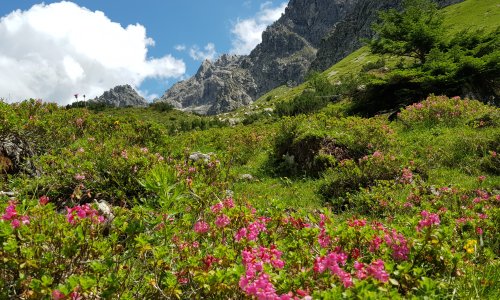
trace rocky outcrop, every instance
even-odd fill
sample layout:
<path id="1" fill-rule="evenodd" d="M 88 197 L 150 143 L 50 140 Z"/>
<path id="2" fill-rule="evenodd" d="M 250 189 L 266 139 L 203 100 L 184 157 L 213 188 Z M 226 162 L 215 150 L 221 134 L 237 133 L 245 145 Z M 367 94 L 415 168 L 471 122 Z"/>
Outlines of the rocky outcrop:
<path id="1" fill-rule="evenodd" d="M 0 133 L 0 174 L 11 174 L 24 173 L 33 176 L 38 175 L 38 171 L 32 162 L 32 157 L 36 154 L 31 144 L 19 135 L 12 133 Z"/>
<path id="2" fill-rule="evenodd" d="M 144 107 L 148 106 L 148 102 L 142 97 L 129 85 L 121 85 L 113 88 L 108 91 L 104 92 L 101 96 L 93 100 L 89 100 L 92 102 L 95 102 L 115 107 Z"/>
<path id="3" fill-rule="evenodd" d="M 314 58 L 322 37 L 330 30 L 333 25 L 345 17 L 356 0 L 291 0 L 285 12 L 279 20 L 265 30 L 262 37 L 262 41 L 248 56 L 224 55 L 213 62 L 207 61 L 203 62 L 196 75 L 189 79 L 176 84 L 163 95 L 159 100 L 173 104 L 176 108 L 206 114 L 216 114 L 233 110 L 241 106 L 248 104 L 271 89 L 284 84 L 294 85 L 303 81 Z"/>
<path id="4" fill-rule="evenodd" d="M 229 111 L 248 104 L 270 90 L 284 84 L 293 85 L 301 83 L 311 68 L 321 71 L 331 66 L 361 46 L 360 38 L 372 37 L 371 23 L 376 19 L 378 10 L 399 6 L 403 0 L 291 0 L 282 17 L 263 32 L 262 41 L 250 54 L 245 56 L 223 55 L 213 62 L 204 61 L 195 76 L 176 84 L 163 95 L 159 100 L 173 104 L 176 108 L 206 114 L 216 114 Z M 463 0 L 441 0 L 441 4 L 446 5 L 462 1 Z"/>
<path id="5" fill-rule="evenodd" d="M 161 97 L 160 101 L 168 102 L 178 109 L 185 109 L 203 114 L 216 114 L 220 112 L 232 110 L 244 105 L 250 104 L 257 95 L 256 85 L 248 69 L 243 68 L 246 57 L 234 55 L 223 55 L 214 62 L 207 60 L 204 61 L 194 77 L 176 84 Z"/>

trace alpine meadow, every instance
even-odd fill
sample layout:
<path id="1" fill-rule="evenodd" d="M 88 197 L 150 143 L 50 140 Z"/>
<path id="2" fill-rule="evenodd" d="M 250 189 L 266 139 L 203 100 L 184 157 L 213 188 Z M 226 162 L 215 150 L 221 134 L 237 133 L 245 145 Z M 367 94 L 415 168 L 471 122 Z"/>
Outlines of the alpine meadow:
<path id="1" fill-rule="evenodd" d="M 91 100 L 75 94 L 76 101 L 64 106 L 34 98 L 11 103 L 0 100 L 0 299 L 450 299 L 500 299 L 500 3 L 495 0 L 434 1 L 428 0 L 290 0 L 284 14 L 264 31 L 261 43 L 248 55 L 224 55 L 202 63 L 196 75 L 177 83 L 154 102 L 145 101 L 127 82 Z"/>

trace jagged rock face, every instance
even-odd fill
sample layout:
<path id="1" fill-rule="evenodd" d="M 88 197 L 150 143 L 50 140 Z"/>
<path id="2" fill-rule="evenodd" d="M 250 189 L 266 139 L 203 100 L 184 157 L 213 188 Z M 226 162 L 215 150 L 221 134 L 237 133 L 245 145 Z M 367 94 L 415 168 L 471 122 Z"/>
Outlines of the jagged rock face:
<path id="1" fill-rule="evenodd" d="M 194 77 L 176 84 L 161 97 L 160 101 L 165 101 L 180 109 L 186 108 L 188 110 L 203 114 L 216 114 L 223 111 L 234 110 L 242 105 L 246 105 L 251 103 L 256 95 L 256 85 L 248 69 L 243 68 L 245 56 L 231 55 L 222 55 L 219 59 L 214 62 L 206 60 L 202 64 Z"/>
<path id="2" fill-rule="evenodd" d="M 160 101 L 165 101 L 172 104 L 177 108 L 201 113 L 214 114 L 229 111 L 248 104 L 266 92 L 278 86 L 285 84 L 293 85 L 302 82 L 309 69 L 311 63 L 316 55 L 316 49 L 319 45 L 322 38 L 336 22 L 345 17 L 349 9 L 356 0 L 292 0 L 289 4 L 284 15 L 274 24 L 268 27 L 264 33 L 262 42 L 247 56 L 238 56 L 224 55 L 214 62 L 205 61 L 194 77 L 176 84 L 161 97 Z"/>
<path id="3" fill-rule="evenodd" d="M 108 91 L 104 92 L 101 96 L 91 101 L 95 101 L 99 103 L 103 103 L 110 106 L 119 107 L 143 107 L 148 106 L 148 102 L 142 97 L 129 85 L 121 85 L 113 88 Z"/>
<path id="4" fill-rule="evenodd" d="M 312 69 L 321 71 L 331 66 L 361 46 L 359 39 L 372 36 L 371 24 L 377 17 L 378 10 L 399 6 L 403 0 L 290 0 L 284 15 L 264 31 L 261 43 L 247 56 L 223 55 L 214 62 L 204 61 L 196 75 L 189 79 L 176 84 L 163 95 L 160 100 L 168 102 L 180 109 L 206 114 L 216 114 L 229 111 L 248 104 L 270 90 L 284 84 L 293 85 L 303 82 L 306 74 Z M 463 1 L 464 0 L 441 0 L 439 4 L 446 5 Z"/>

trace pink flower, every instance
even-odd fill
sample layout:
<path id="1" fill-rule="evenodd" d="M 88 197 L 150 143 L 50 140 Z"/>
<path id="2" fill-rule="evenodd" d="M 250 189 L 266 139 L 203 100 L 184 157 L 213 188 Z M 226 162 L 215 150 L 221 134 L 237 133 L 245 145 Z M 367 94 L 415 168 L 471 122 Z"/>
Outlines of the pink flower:
<path id="1" fill-rule="evenodd" d="M 381 152 L 377 150 L 378 151 L 375 151 L 372 155 L 373 158 L 382 159 L 383 157 L 383 156 L 382 152 Z"/>
<path id="2" fill-rule="evenodd" d="M 201 234 L 205 233 L 209 231 L 209 224 L 203 221 L 198 221 L 200 222 L 196 222 L 194 226 L 194 231 L 200 234 Z"/>
<path id="3" fill-rule="evenodd" d="M 433 213 L 430 213 L 424 210 L 424 211 L 421 212 L 422 219 L 419 222 L 417 226 L 417 231 L 421 231 L 423 227 L 424 228 L 429 227 L 429 228 L 433 225 L 438 225 L 440 224 L 440 220 L 438 215 Z"/>
<path id="4" fill-rule="evenodd" d="M 369 250 L 372 254 L 373 253 L 379 250 L 380 246 L 383 241 L 381 237 L 377 236 L 375 236 L 370 243 Z"/>
<path id="5" fill-rule="evenodd" d="M 399 233 L 397 233 L 393 228 L 392 232 L 387 232 L 385 236 L 384 237 L 385 242 L 389 248 L 391 248 L 392 252 L 392 256 L 395 260 L 399 261 L 403 261 L 408 259 L 409 249 L 407 241 L 403 235 Z"/>
<path id="6" fill-rule="evenodd" d="M 15 219 L 11 221 L 11 225 L 13 229 L 15 229 L 19 227 L 20 227 L 21 224 L 19 220 L 17 219 Z"/>
<path id="7" fill-rule="evenodd" d="M 222 202 L 218 202 L 218 203 L 210 207 L 211 211 L 215 214 L 218 214 L 223 208 L 224 206 Z"/>
<path id="8" fill-rule="evenodd" d="M 122 150 L 121 153 L 121 157 L 125 159 L 128 159 L 128 155 L 127 150 Z"/>
<path id="9" fill-rule="evenodd" d="M 53 290 L 52 295 L 52 299 L 55 300 L 60 300 L 65 299 L 66 296 L 61 291 L 57 290 Z"/>
<path id="10" fill-rule="evenodd" d="M 48 197 L 44 195 L 45 196 L 41 196 L 39 199 L 39 204 L 42 206 L 46 205 L 49 201 L 50 200 L 49 197 Z"/>
<path id="11" fill-rule="evenodd" d="M 238 231 L 235 235 L 235 240 L 238 241 L 239 241 L 247 236 L 247 229 L 244 227 L 239 230 Z"/>
<path id="12" fill-rule="evenodd" d="M 482 175 L 478 177 L 478 181 L 481 182 L 483 182 L 486 178 L 486 176 Z"/>
<path id="13" fill-rule="evenodd" d="M 407 168 L 404 168 L 402 172 L 401 181 L 402 183 L 406 184 L 410 184 L 412 182 L 413 178 L 413 174 L 411 170 Z"/>
<path id="14" fill-rule="evenodd" d="M 145 154 L 146 154 L 150 151 L 149 150 L 147 147 L 144 147 L 140 148 L 140 151 Z"/>
<path id="15" fill-rule="evenodd" d="M 367 273 L 374 278 L 384 283 L 388 281 L 389 277 L 388 273 L 385 270 L 384 263 L 381 259 L 377 260 L 367 267 Z"/>
<path id="16" fill-rule="evenodd" d="M 85 175 L 81 174 L 77 173 L 79 174 L 77 174 L 74 176 L 75 180 L 80 181 L 86 180 L 85 179 Z"/>
<path id="17" fill-rule="evenodd" d="M 350 227 L 357 227 L 355 228 L 364 227 L 366 224 L 366 220 L 364 219 L 354 219 L 347 222 Z"/>
<path id="18" fill-rule="evenodd" d="M 23 225 L 28 225 L 30 224 L 30 220 L 29 216 L 28 216 L 24 215 L 26 216 L 21 216 L 21 218 L 20 218 Z"/>
<path id="19" fill-rule="evenodd" d="M 337 276 L 346 288 L 352 286 L 352 279 L 351 275 L 342 269 L 339 265 L 345 265 L 347 258 L 347 254 L 340 252 L 331 252 L 325 256 L 316 257 L 313 269 L 316 273 L 322 273 L 326 271 L 326 270 L 330 270 L 332 274 Z"/>
<path id="20" fill-rule="evenodd" d="M 94 223 L 102 223 L 106 220 L 103 216 L 99 216 L 98 211 L 90 206 L 90 204 L 85 204 L 83 205 L 79 205 L 72 208 L 66 207 L 67 212 L 66 216 L 67 220 L 70 224 L 76 224 L 78 220 L 89 219 Z"/>
<path id="21" fill-rule="evenodd" d="M 15 202 L 11 201 L 10 201 L 8 206 L 6 207 L 4 215 L 3 214 L 2 219 L 8 221 L 13 219 L 17 217 L 16 205 Z"/>
<path id="22" fill-rule="evenodd" d="M 230 221 L 229 217 L 224 214 L 218 216 L 215 222 L 216 225 L 221 228 L 226 227 L 230 222 Z"/>
<path id="23" fill-rule="evenodd" d="M 232 198 L 229 198 L 225 199 L 223 203 L 225 205 L 223 206 L 229 209 L 230 208 L 234 208 L 235 205 L 233 200 Z"/>
<path id="24" fill-rule="evenodd" d="M 484 234 L 483 233 L 483 231 L 481 227 L 477 227 L 476 229 L 476 233 L 480 235 Z"/>

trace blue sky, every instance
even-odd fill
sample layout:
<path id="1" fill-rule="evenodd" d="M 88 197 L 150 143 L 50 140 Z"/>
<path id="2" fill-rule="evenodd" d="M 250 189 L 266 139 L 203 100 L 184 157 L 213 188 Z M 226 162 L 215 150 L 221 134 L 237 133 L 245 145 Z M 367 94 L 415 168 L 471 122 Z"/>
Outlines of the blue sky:
<path id="1" fill-rule="evenodd" d="M 281 15 L 286 5 L 285 1 L 253 0 L 242 1 L 228 0 L 185 0 L 181 1 L 153 0 L 131 1 L 76 0 L 71 2 L 49 1 L 15 0 L 3 2 L 0 8 L 0 37 L 4 46 L 0 45 L 0 75 L 0 97 L 11 102 L 27 97 L 39 98 L 64 104 L 71 100 L 73 93 L 86 94 L 89 99 L 118 84 L 130 83 L 150 99 L 162 95 L 165 90 L 178 80 L 194 75 L 202 60 L 206 58 L 213 59 L 223 53 L 247 54 L 255 45 L 263 29 Z M 146 58 L 140 58 L 145 51 Z"/>

